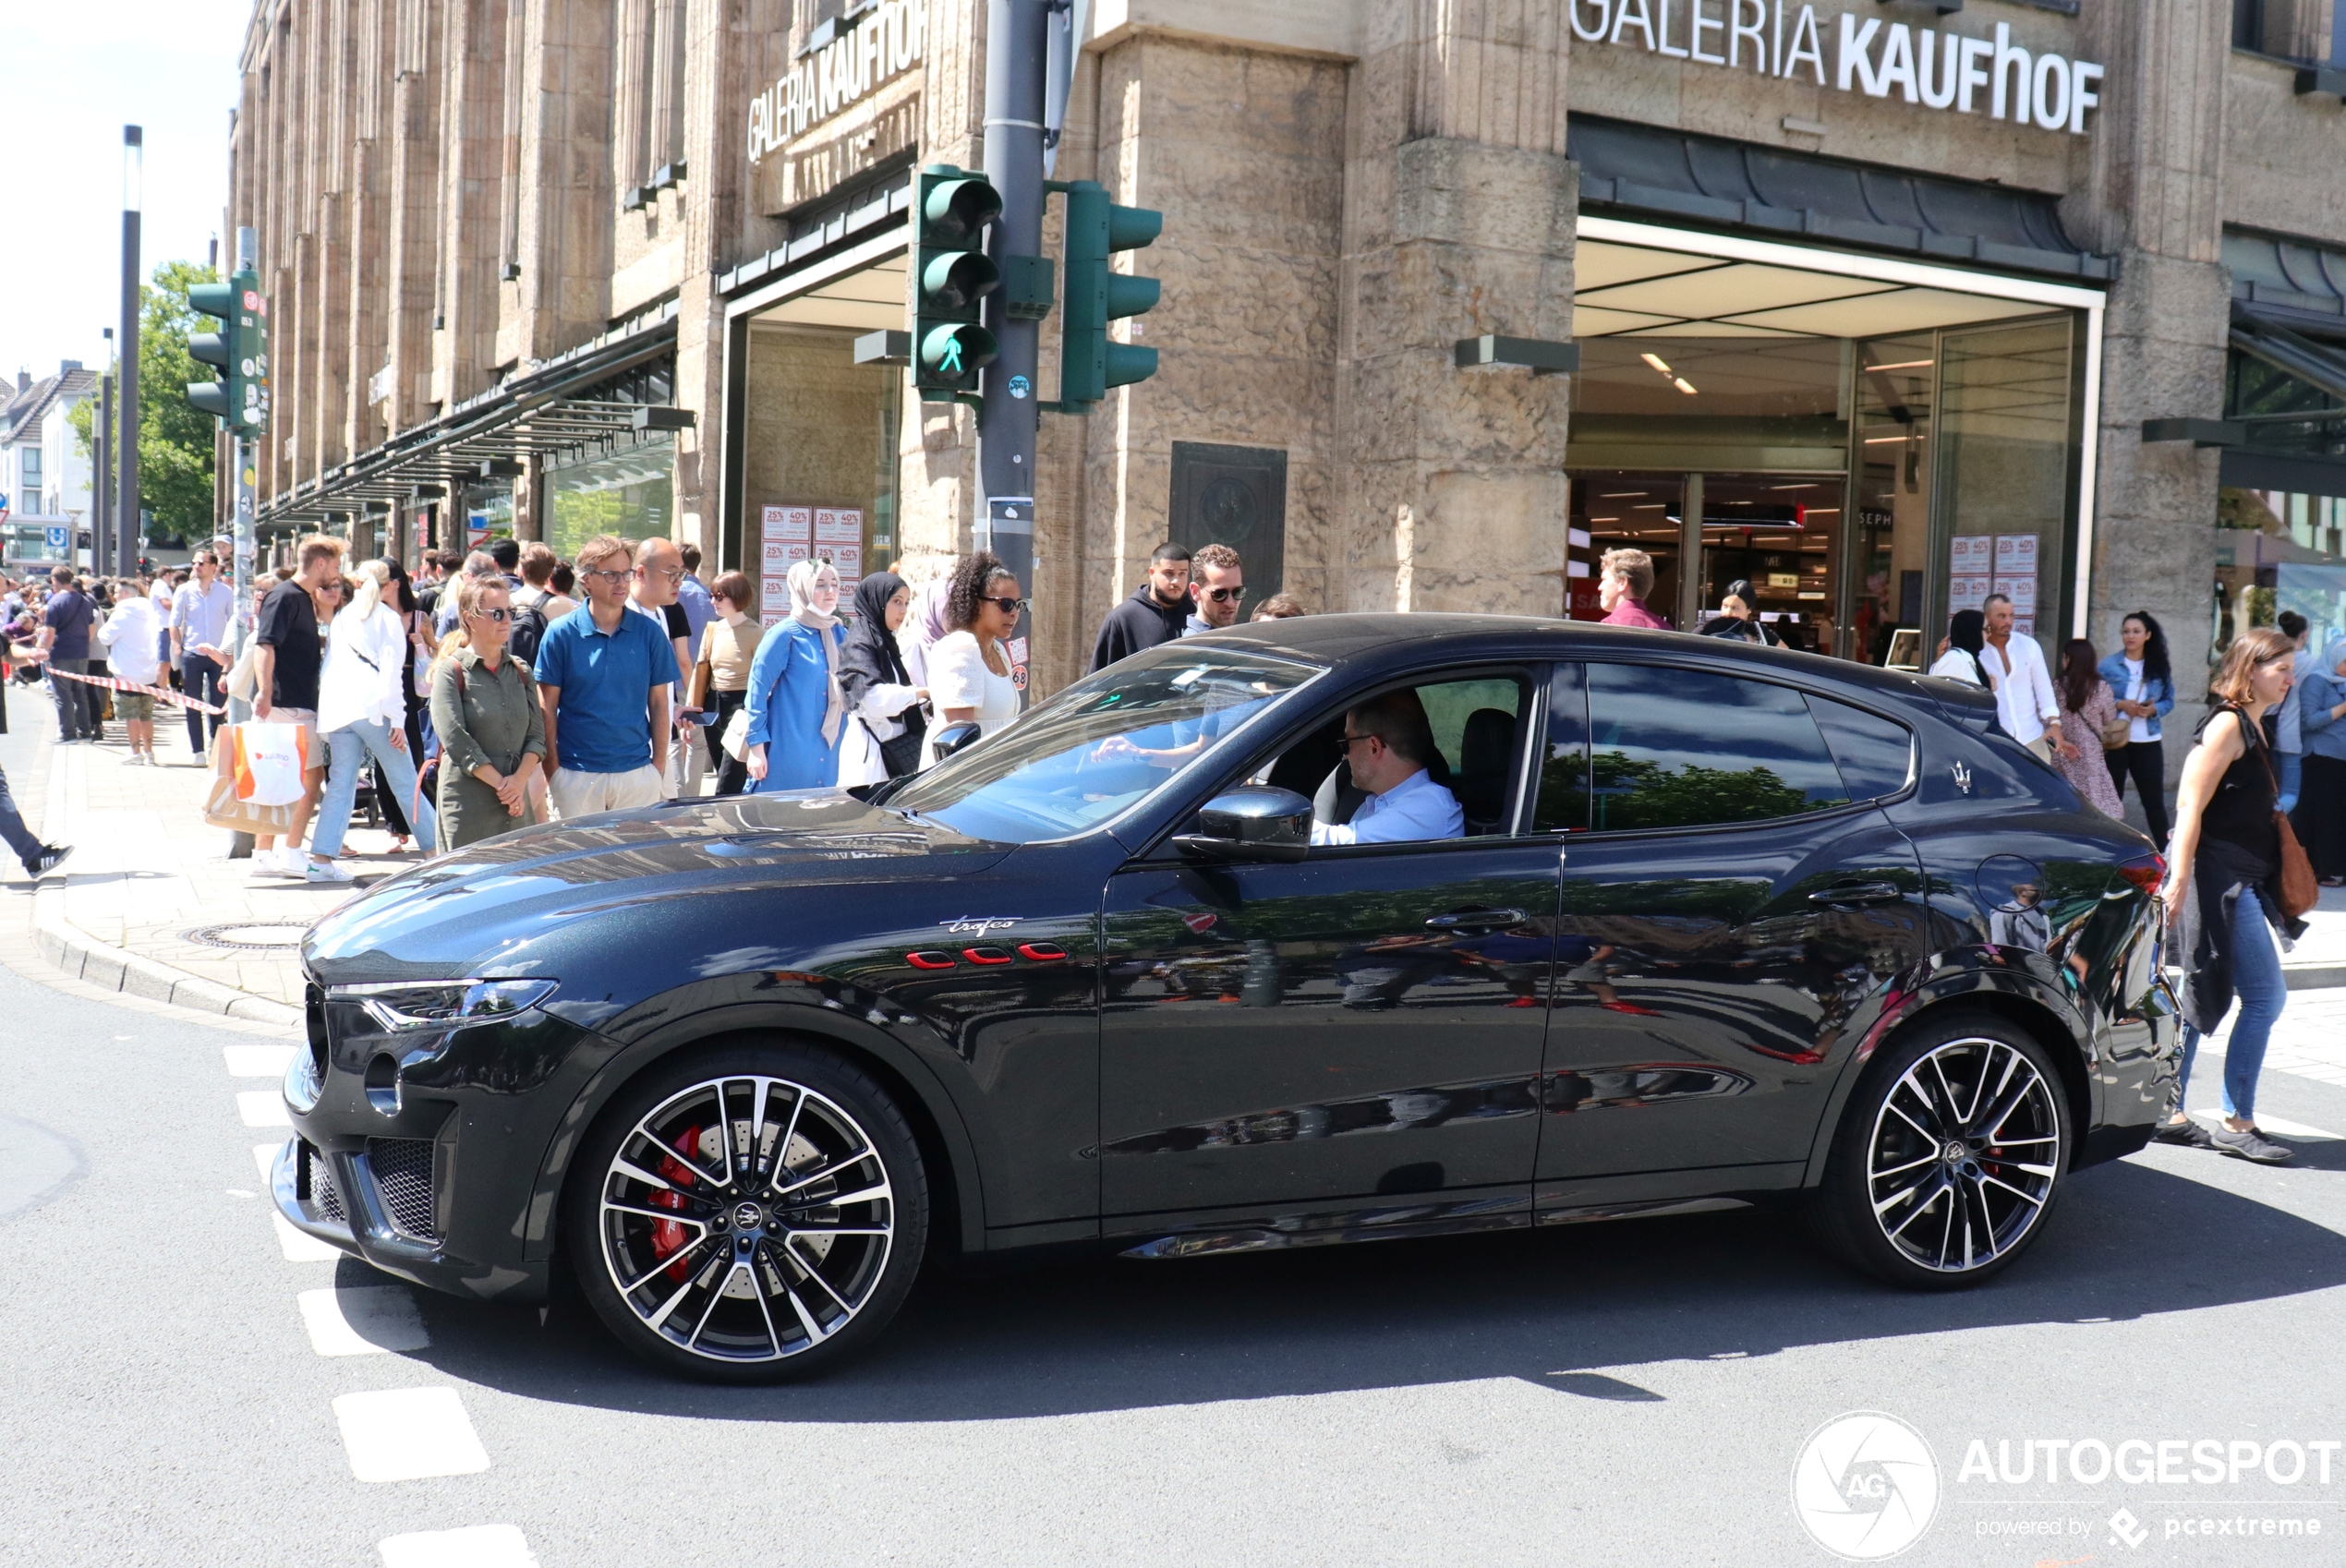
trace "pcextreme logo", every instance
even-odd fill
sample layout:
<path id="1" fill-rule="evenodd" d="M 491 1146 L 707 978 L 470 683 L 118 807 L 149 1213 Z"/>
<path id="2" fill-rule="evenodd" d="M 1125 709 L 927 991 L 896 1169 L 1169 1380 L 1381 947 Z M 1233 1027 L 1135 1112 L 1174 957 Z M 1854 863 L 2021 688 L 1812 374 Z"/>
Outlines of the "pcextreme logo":
<path id="1" fill-rule="evenodd" d="M 1940 1472 L 1932 1451 L 1917 1429 L 1893 1417 L 1877 1412 L 1855 1412 L 1836 1417 L 1815 1430 L 1801 1447 L 1792 1472 L 1792 1498 L 1795 1513 L 1818 1544 L 1845 1560 L 1867 1562 L 1890 1558 L 1914 1544 L 1929 1528 L 1940 1502 Z"/>

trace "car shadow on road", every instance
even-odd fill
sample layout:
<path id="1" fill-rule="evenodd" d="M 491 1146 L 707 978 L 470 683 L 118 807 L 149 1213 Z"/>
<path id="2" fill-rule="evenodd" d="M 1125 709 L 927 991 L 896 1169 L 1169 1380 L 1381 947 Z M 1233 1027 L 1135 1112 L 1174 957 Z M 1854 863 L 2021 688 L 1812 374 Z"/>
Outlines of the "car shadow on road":
<path id="1" fill-rule="evenodd" d="M 415 1356 L 465 1380 L 540 1400 L 691 1417 L 803 1422 L 905 1422 L 1015 1418 L 1515 1377 L 1580 1397 L 1637 1401 L 1661 1398 L 1633 1382 L 1589 1370 L 1657 1361 L 1766 1356 L 1786 1348 L 2047 1322 L 2093 1323 L 2284 1297 L 2346 1284 L 2346 1237 L 2278 1208 L 2131 1160 L 2078 1173 L 2038 1245 L 1992 1285 L 1947 1294 L 1900 1291 L 1849 1273 L 1820 1255 L 1789 1214 L 1738 1212 L 1165 1262 L 1098 1258 L 988 1276 L 931 1278 L 868 1354 L 824 1378 L 777 1388 L 731 1389 L 668 1380 L 630 1358 L 583 1307 L 520 1311 L 433 1297 L 423 1303 L 433 1345 Z M 348 1283 L 380 1278 L 353 1261 Z"/>

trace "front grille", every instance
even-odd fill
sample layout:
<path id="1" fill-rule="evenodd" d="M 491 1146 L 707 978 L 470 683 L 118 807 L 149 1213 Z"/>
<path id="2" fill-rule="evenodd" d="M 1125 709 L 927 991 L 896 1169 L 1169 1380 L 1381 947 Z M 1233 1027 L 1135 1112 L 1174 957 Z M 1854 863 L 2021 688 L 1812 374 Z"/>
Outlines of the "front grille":
<path id="1" fill-rule="evenodd" d="M 346 1212 L 330 1162 L 325 1155 L 305 1140 L 300 1147 L 300 1168 L 298 1174 L 297 1195 L 307 1198 L 314 1206 L 320 1218 L 336 1224 L 348 1224 Z"/>
<path id="2" fill-rule="evenodd" d="M 407 1238 L 436 1245 L 440 1239 L 433 1215 L 432 1160 L 434 1144 L 429 1140 L 402 1140 L 373 1138 L 368 1140 L 368 1160 L 394 1231 Z"/>

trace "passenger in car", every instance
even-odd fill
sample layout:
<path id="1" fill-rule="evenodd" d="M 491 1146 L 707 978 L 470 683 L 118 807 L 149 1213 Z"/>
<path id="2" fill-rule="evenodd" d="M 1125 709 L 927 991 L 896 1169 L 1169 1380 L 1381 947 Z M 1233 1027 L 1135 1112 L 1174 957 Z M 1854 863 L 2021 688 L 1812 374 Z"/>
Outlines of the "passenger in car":
<path id="1" fill-rule="evenodd" d="M 1422 704 L 1414 690 L 1406 689 L 1376 697 L 1346 713 L 1342 746 L 1350 766 L 1352 782 L 1370 795 L 1347 825 L 1314 824 L 1311 837 L 1313 846 L 1447 839 L 1464 837 L 1464 814 L 1453 792 L 1429 778 L 1426 763 L 1435 754 L 1432 730 Z"/>

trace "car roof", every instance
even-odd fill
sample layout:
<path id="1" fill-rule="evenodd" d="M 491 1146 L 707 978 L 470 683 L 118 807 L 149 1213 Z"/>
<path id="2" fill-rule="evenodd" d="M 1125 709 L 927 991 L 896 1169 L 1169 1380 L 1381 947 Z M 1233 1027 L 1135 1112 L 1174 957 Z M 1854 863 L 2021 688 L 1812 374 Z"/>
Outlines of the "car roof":
<path id="1" fill-rule="evenodd" d="M 1439 612 L 1312 614 L 1239 624 L 1198 636 L 1362 670 L 1406 669 L 1431 655 L 1441 657 L 1647 659 L 1698 663 L 1728 672 L 1772 673 L 1809 686 L 1829 685 L 1907 706 L 1923 702 L 1945 713 L 1951 698 L 1965 709 L 1973 705 L 1971 693 L 1957 684 L 1784 647 L 1764 647 L 1746 641 L 1542 617 Z M 1992 696 L 1977 694 L 1991 707 Z"/>

